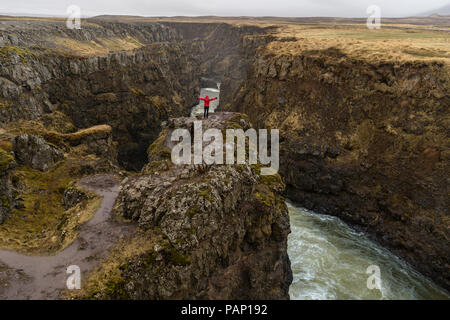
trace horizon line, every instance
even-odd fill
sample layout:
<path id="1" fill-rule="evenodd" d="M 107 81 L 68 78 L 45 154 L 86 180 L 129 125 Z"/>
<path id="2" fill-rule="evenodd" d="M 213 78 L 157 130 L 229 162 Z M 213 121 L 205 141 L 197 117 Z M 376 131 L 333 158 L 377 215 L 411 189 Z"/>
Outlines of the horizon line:
<path id="1" fill-rule="evenodd" d="M 230 15 L 226 15 L 222 16 L 218 15 L 152 15 L 144 16 L 146 15 L 121 14 L 106 14 L 82 15 L 81 19 L 90 19 L 98 17 L 124 17 L 147 18 L 229 18 L 282 18 L 287 19 L 310 18 L 328 18 L 351 19 L 367 19 L 367 16 L 347 16 L 349 17 L 341 16 L 267 16 L 257 15 L 253 16 L 245 15 L 240 16 Z M 53 14 L 40 14 L 26 13 L 0 12 L 0 17 L 15 17 L 19 18 L 22 17 L 45 18 L 67 18 L 67 15 Z M 435 13 L 428 15 L 395 16 L 390 16 L 382 17 L 382 19 L 394 19 L 417 18 L 440 17 L 450 17 L 450 14 L 441 14 Z"/>

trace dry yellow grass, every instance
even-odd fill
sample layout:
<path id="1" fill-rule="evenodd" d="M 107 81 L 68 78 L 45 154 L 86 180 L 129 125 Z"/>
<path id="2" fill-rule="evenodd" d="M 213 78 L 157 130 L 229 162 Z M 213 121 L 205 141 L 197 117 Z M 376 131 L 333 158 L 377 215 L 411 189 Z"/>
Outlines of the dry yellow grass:
<path id="1" fill-rule="evenodd" d="M 223 18 L 199 19 L 186 17 L 173 19 L 167 18 L 155 18 L 151 20 L 162 22 L 167 21 L 207 23 L 215 23 L 220 22 L 232 24 L 238 26 L 248 26 L 275 27 L 271 34 L 283 41 L 269 43 L 268 50 L 277 55 L 290 54 L 300 54 L 305 51 L 322 50 L 335 48 L 352 57 L 372 61 L 440 61 L 450 65 L 450 31 L 438 31 L 435 25 L 415 25 L 405 20 L 405 23 L 383 23 L 381 29 L 369 30 L 365 24 L 350 22 L 320 23 L 305 23 L 289 21 L 285 19 L 267 19 L 251 18 L 247 19 L 231 18 Z"/>
<path id="2" fill-rule="evenodd" d="M 371 61 L 385 60 L 390 61 L 440 61 L 450 65 L 450 32 L 415 29 L 385 28 L 377 30 L 371 30 L 364 26 L 354 25 L 350 26 L 304 25 L 281 25 L 274 34 L 278 39 L 290 41 L 276 41 L 269 44 L 267 49 L 277 55 L 288 54 L 297 54 L 308 51 L 319 50 L 324 50 L 332 48 L 338 49 L 348 56 Z"/>
<path id="3" fill-rule="evenodd" d="M 86 191 L 89 196 L 89 199 L 66 211 L 61 202 L 64 192 L 69 185 L 84 175 L 83 166 L 96 159 L 93 155 L 85 154 L 76 154 L 75 148 L 68 146 L 80 142 L 87 136 L 111 132 L 112 128 L 108 125 L 100 125 L 81 130 L 73 133 L 60 133 L 53 128 L 49 130 L 40 120 L 22 121 L 9 123 L 5 129 L 1 128 L 0 145 L 0 150 L 5 150 L 9 152 L 12 148 L 11 141 L 12 137 L 26 133 L 41 136 L 49 142 L 57 145 L 66 152 L 66 159 L 47 172 L 43 172 L 24 166 L 17 166 L 13 173 L 12 179 L 19 182 L 21 190 L 21 197 L 26 208 L 14 208 L 10 218 L 0 225 L 0 248 L 14 250 L 30 254 L 45 254 L 54 253 L 66 247 L 76 238 L 79 226 L 90 218 L 99 208 L 101 201 L 101 197 Z M 64 118 L 60 119 L 57 127 L 63 126 Z"/>
<path id="4" fill-rule="evenodd" d="M 67 134 L 60 134 L 61 137 L 68 140 L 72 141 L 76 141 L 80 140 L 89 135 L 95 135 L 101 133 L 109 133 L 113 132 L 111 126 L 107 125 L 98 125 L 96 126 L 95 126 L 80 130 L 76 132 Z"/>
<path id="5" fill-rule="evenodd" d="M 22 120 L 8 124 L 7 128 L 8 136 L 12 136 L 24 134 L 31 134 L 39 136 L 43 138 L 48 142 L 56 145 L 64 149 L 68 149 L 70 147 L 66 143 L 74 143 L 81 142 L 81 140 L 90 135 L 95 135 L 103 133 L 111 133 L 112 129 L 110 125 L 99 125 L 77 131 L 73 133 L 61 133 L 51 128 L 49 131 L 40 121 L 34 120 L 27 121 L 23 120 Z"/>
<path id="6" fill-rule="evenodd" d="M 123 38 L 108 38 L 98 39 L 95 41 L 79 41 L 71 38 L 55 37 L 52 41 L 58 46 L 60 50 L 66 53 L 70 53 L 72 55 L 88 56 L 95 55 L 105 55 L 113 51 L 120 51 L 124 50 L 129 51 L 144 46 L 136 39 L 131 37 Z"/>
<path id="7" fill-rule="evenodd" d="M 121 267 L 126 265 L 130 258 L 153 252 L 155 245 L 162 241 L 161 236 L 153 232 L 147 232 L 137 231 L 135 235 L 131 238 L 122 238 L 117 245 L 113 247 L 109 256 L 102 261 L 100 266 L 94 270 L 89 274 L 88 279 L 82 289 L 76 292 L 72 291 L 66 291 L 65 296 L 69 299 L 97 299 L 97 293 L 109 294 L 113 294 L 115 298 L 126 298 L 124 297 L 117 297 L 118 291 L 120 294 L 120 286 L 124 284 L 121 274 Z"/>

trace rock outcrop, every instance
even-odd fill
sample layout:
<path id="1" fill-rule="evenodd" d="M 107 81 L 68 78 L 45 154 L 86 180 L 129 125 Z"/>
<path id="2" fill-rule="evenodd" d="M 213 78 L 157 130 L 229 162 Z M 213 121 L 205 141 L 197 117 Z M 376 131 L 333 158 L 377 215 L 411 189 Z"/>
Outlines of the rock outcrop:
<path id="1" fill-rule="evenodd" d="M 64 134 L 57 134 L 53 132 L 49 133 L 49 134 L 55 141 L 64 142 L 74 149 L 74 151 L 83 154 L 91 154 L 103 159 L 108 159 L 114 166 L 117 162 L 117 143 L 113 139 L 112 128 L 108 125 L 98 125 L 72 133 Z"/>
<path id="2" fill-rule="evenodd" d="M 34 135 L 25 134 L 15 137 L 13 147 L 14 156 L 17 163 L 27 165 L 34 169 L 42 171 L 46 171 L 52 168 L 60 161 L 64 159 L 64 154 L 55 147 L 50 145 L 43 139 Z"/>
<path id="3" fill-rule="evenodd" d="M 70 185 L 65 189 L 62 201 L 62 204 L 66 210 L 67 210 L 75 206 L 85 200 L 89 198 L 86 192 L 75 183 L 73 183 Z"/>
<path id="4" fill-rule="evenodd" d="M 145 244 L 139 245 L 139 252 L 126 257 L 125 252 L 133 251 L 125 245 L 114 259 L 116 270 L 101 278 L 102 286 L 91 279 L 86 289 L 86 295 L 91 298 L 108 299 L 120 298 L 135 299 L 289 299 L 288 291 L 292 276 L 287 250 L 287 236 L 290 231 L 288 212 L 281 193 L 284 187 L 279 175 L 259 176 L 259 167 L 246 165 L 185 165 L 175 166 L 170 159 L 170 150 L 173 145 L 170 140 L 171 132 L 177 128 L 191 128 L 195 118 L 179 118 L 168 121 L 163 128 L 161 135 L 149 149 L 151 161 L 140 176 L 128 178 L 123 184 L 119 195 L 117 212 L 125 218 L 137 221 L 141 231 L 136 237 L 146 237 Z M 239 115 L 231 113 L 211 115 L 209 120 L 203 121 L 204 128 L 213 127 L 221 129 L 249 123 Z M 126 240 L 129 247 L 136 240 Z M 111 267 L 103 266 L 104 271 Z M 117 275 L 111 280 L 111 274 Z"/>

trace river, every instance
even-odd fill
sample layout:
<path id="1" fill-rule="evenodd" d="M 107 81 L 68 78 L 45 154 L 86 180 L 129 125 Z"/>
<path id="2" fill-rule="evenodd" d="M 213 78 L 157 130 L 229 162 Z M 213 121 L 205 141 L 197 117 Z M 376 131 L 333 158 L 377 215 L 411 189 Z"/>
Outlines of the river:
<path id="1" fill-rule="evenodd" d="M 321 215 L 299 207 L 287 201 L 290 216 L 291 230 L 288 240 L 288 252 L 291 262 L 294 280 L 290 288 L 290 299 L 420 299 L 450 299 L 449 295 L 437 286 L 387 250 L 370 240 L 362 233 L 355 231 L 338 218 L 325 215 Z M 374 273 L 366 274 L 367 268 L 374 265 L 379 267 L 380 275 L 380 289 L 368 289 L 367 280 Z"/>
<path id="2" fill-rule="evenodd" d="M 336 217 L 318 214 L 296 206 L 292 202 L 287 202 L 290 216 L 291 230 L 288 240 L 288 253 L 290 258 L 293 275 L 293 282 L 290 288 L 290 298 L 295 300 L 320 299 L 324 300 L 367 299 L 450 299 L 450 295 L 389 251 L 369 239 L 362 233 L 356 231 Z M 210 112 L 214 112 L 219 104 L 220 83 L 217 88 L 202 88 L 200 96 L 204 97 L 207 93 L 211 98 L 219 98 L 211 103 Z M 368 278 L 373 276 L 373 271 L 366 273 L 368 266 L 375 266 L 379 271 L 379 288 L 368 289 Z M 201 102 L 192 108 L 191 116 L 203 115 L 203 102 Z"/>

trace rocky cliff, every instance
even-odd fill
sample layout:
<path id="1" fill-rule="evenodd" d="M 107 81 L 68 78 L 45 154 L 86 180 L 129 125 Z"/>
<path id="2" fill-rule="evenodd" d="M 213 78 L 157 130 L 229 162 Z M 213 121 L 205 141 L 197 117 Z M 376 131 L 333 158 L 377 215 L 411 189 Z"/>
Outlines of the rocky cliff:
<path id="1" fill-rule="evenodd" d="M 109 124 L 113 129 L 113 135 L 118 144 L 118 159 L 120 164 L 129 170 L 140 170 L 146 161 L 145 150 L 160 132 L 160 123 L 170 117 L 188 115 L 191 107 L 197 103 L 201 76 L 220 77 L 239 54 L 239 45 L 242 37 L 248 34 L 264 32 L 260 27 L 236 27 L 228 24 L 218 23 L 203 24 L 135 22 L 123 23 L 97 18 L 84 23 L 81 30 L 68 30 L 62 22 L 48 21 L 36 21 L 30 24 L 23 21 L 5 22 L 0 29 L 0 42 L 4 45 L 0 50 L 0 124 L 24 119 L 32 120 L 57 110 L 69 116 L 77 129 L 82 129 L 96 125 Z"/>
<path id="2" fill-rule="evenodd" d="M 376 60 L 353 56 L 331 45 L 315 50 L 308 48 L 308 41 L 284 38 L 273 41 L 259 49 L 254 59 L 250 59 L 248 72 L 238 89 L 224 84 L 220 99 L 227 102 L 223 109 L 246 113 L 257 127 L 280 128 L 281 141 L 281 174 L 287 186 L 287 196 L 304 207 L 323 213 L 336 215 L 371 235 L 446 288 L 450 287 L 449 214 L 448 181 L 449 164 L 448 135 L 450 73 L 447 62 L 415 59 L 404 61 Z"/>
<path id="3" fill-rule="evenodd" d="M 68 57 L 57 54 L 41 53 L 32 50 L 31 58 L 27 56 L 26 65 L 21 63 L 20 58 L 13 49 L 6 47 L 12 64 L 11 68 L 7 65 L 1 69 L 3 74 L 3 98 L 0 107 L 0 119 L 3 123 L 25 119 L 35 119 L 49 112 L 60 110 L 69 116 L 76 127 L 81 129 L 101 124 L 108 123 L 113 127 L 114 137 L 119 143 L 119 162 L 130 169 L 137 169 L 146 161 L 142 151 L 157 137 L 160 121 L 167 119 L 167 115 L 182 115 L 187 113 L 186 107 L 195 103 L 194 95 L 198 87 L 200 74 L 195 68 L 195 58 L 189 61 L 184 49 L 193 51 L 197 49 L 181 47 L 175 48 L 160 44 L 139 49 L 134 52 L 111 53 L 105 56 L 81 57 Z M 16 79 L 11 78 L 18 73 Z"/>
<path id="4" fill-rule="evenodd" d="M 287 255 L 287 236 L 290 231 L 288 214 L 282 193 L 284 186 L 279 175 L 259 176 L 259 167 L 246 165 L 186 165 L 174 166 L 170 159 L 170 151 L 173 144 L 170 139 L 172 131 L 178 128 L 193 129 L 193 118 L 170 119 L 163 127 L 161 135 L 149 149 L 150 162 L 139 176 L 128 178 L 122 185 L 118 200 L 117 209 L 118 214 L 139 224 L 139 232 L 119 245 L 107 261 L 91 277 L 81 297 L 86 298 L 111 299 L 117 298 L 138 299 L 289 299 L 288 291 L 292 278 L 289 259 Z M 209 120 L 203 121 L 203 127 L 223 129 L 240 127 L 248 128 L 249 124 L 245 117 L 231 113 L 213 114 Z"/>
<path id="5" fill-rule="evenodd" d="M 335 215 L 371 235 L 442 285 L 449 288 L 449 217 L 448 184 L 449 160 L 448 131 L 449 79 L 448 54 L 428 41 L 443 36 L 433 31 L 421 42 L 418 30 L 358 34 L 356 25 L 349 31 L 337 26 L 327 30 L 320 26 L 251 26 L 247 24 L 128 20 L 124 22 L 104 17 L 83 21 L 82 30 L 68 30 L 62 21 L 38 19 L 32 21 L 7 19 L 0 24 L 0 186 L 0 220 L 12 215 L 13 221 L 2 229 L 4 246 L 30 247 L 30 251 L 60 248 L 65 225 L 63 206 L 72 182 L 86 174 L 120 170 L 117 166 L 140 173 L 123 187 L 118 211 L 126 218 L 139 221 L 142 233 L 118 247 L 115 260 L 98 274 L 112 269 L 108 282 L 92 280 L 87 297 L 197 298 L 210 297 L 285 298 L 290 273 L 284 250 L 287 231 L 285 209 L 280 196 L 281 181 L 259 177 L 257 168 L 239 167 L 173 168 L 167 158 L 171 150 L 164 140 L 175 126 L 191 126 L 191 120 L 167 121 L 173 117 L 186 116 L 196 101 L 203 77 L 222 80 L 220 109 L 247 113 L 255 127 L 279 128 L 281 135 L 281 174 L 286 184 L 286 194 L 301 205 L 319 212 Z M 239 285 L 228 290 L 212 271 Z M 149 275 L 163 274 L 161 282 L 150 277 L 136 278 L 147 271 Z M 209 219 L 213 229 L 203 228 L 202 218 Z M 272 274 L 259 271 L 272 266 L 276 269 Z M 199 202 L 200 207 L 187 207 L 188 201 Z M 263 280 L 272 283 L 273 291 L 263 285 Z M 28 134 L 27 143 L 21 143 L 22 134 Z M 224 241 L 204 235 L 218 234 Z M 220 224 L 233 226 L 225 230 L 218 228 Z M 14 156 L 21 166 L 14 170 Z M 212 119 L 208 124 L 225 125 Z M 419 39 L 417 47 L 408 39 Z M 407 39 L 403 47 L 396 44 Z"/>

